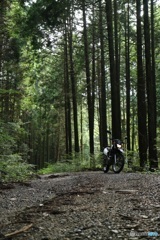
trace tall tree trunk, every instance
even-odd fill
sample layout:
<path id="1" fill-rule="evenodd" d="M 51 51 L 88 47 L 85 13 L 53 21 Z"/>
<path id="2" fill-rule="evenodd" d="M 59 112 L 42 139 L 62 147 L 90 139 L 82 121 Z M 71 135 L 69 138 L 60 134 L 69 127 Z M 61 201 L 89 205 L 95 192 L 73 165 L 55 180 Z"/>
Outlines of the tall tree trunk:
<path id="1" fill-rule="evenodd" d="M 155 66 L 156 68 L 155 63 L 155 43 L 154 38 L 155 40 L 155 36 L 154 31 L 155 33 L 154 24 L 154 2 L 155 1 L 151 0 L 151 54 L 152 70 L 152 76 L 153 92 L 156 94 L 153 94 L 154 100 L 154 112 L 156 125 L 154 130 L 155 132 L 155 137 L 157 137 L 157 131 L 156 133 L 157 127 L 157 103 L 156 86 L 156 79 Z M 156 166 L 154 167 L 158 168 L 158 160 L 159 159 L 156 159 L 157 163 L 155 164 Z M 155 154 L 157 154 L 156 152 Z M 157 158 L 157 156 L 155 157 Z"/>
<path id="2" fill-rule="evenodd" d="M 102 152 L 103 148 L 103 143 L 102 139 L 103 133 L 101 121 L 102 116 L 101 115 L 102 111 L 102 107 L 101 92 L 101 69 L 99 68 L 101 68 L 100 64 L 101 66 L 100 61 L 100 55 L 99 51 L 100 51 L 98 48 L 97 64 L 97 75 L 98 83 L 97 94 L 99 102 L 99 105 L 98 110 L 97 110 L 99 115 L 98 116 L 99 131 L 99 135 L 100 149 Z"/>
<path id="3" fill-rule="evenodd" d="M 2 65 L 3 51 L 2 53 L 3 47 L 3 36 L 4 22 L 4 1 L 0 1 L 0 14 L 1 12 L 0 17 L 0 72 L 2 72 Z"/>
<path id="4" fill-rule="evenodd" d="M 83 30 L 84 44 L 85 62 L 86 74 L 87 92 L 87 99 L 88 109 L 89 127 L 89 136 L 90 154 L 93 154 L 94 147 L 93 146 L 94 142 L 93 135 L 93 122 L 92 115 L 93 117 L 92 111 L 93 111 L 92 107 L 91 92 L 91 81 L 90 72 L 89 61 L 88 44 L 87 30 L 86 17 L 86 13 L 85 0 L 82 0 L 82 4 L 83 20 Z"/>
<path id="5" fill-rule="evenodd" d="M 101 151 L 104 150 L 102 149 L 108 145 L 107 140 L 107 122 L 106 105 L 106 90 L 105 73 L 105 68 L 104 51 L 104 37 L 103 28 L 103 24 L 102 17 L 103 19 L 102 8 L 102 1 L 100 0 L 99 3 L 99 25 L 100 43 L 100 63 L 101 69 L 100 82 L 100 97 L 101 95 L 100 102 L 100 109 L 99 107 L 100 113 L 100 128 L 101 134 L 100 132 L 101 140 Z"/>
<path id="6" fill-rule="evenodd" d="M 146 100 L 145 96 L 146 92 L 146 88 L 144 74 L 143 64 L 142 45 L 142 39 L 141 20 L 141 0 L 137 0 L 137 94 L 138 114 L 138 134 L 139 146 L 139 150 L 140 166 L 143 167 L 146 165 L 147 161 L 147 136 L 146 117 L 147 119 L 146 110 Z"/>
<path id="7" fill-rule="evenodd" d="M 6 1 L 0 1 L 0 68 L 1 76 L 0 83 L 0 87 L 5 89 L 5 83 L 4 70 L 3 65 L 4 67 L 4 47 L 6 43 L 5 41 L 6 35 L 5 26 L 5 22 L 6 6 Z M 2 119 L 4 118 L 3 114 L 5 113 L 5 107 L 4 109 L 5 103 L 5 95 L 7 94 L 1 94 L 0 99 L 1 106 L 0 113 L 0 118 Z"/>
<path id="8" fill-rule="evenodd" d="M 113 33 L 113 29 L 112 10 L 112 4 L 111 0 L 106 0 L 106 11 L 107 19 L 108 35 L 109 53 L 110 69 L 111 87 L 111 92 L 112 110 L 112 133 L 113 137 L 120 138 L 121 138 L 121 134 L 120 117 L 119 112 L 120 114 L 120 108 L 119 89 L 119 79 L 116 79 L 116 72 L 115 55 L 114 44 Z"/>
<path id="9" fill-rule="evenodd" d="M 74 126 L 74 149 L 76 153 L 79 153 L 79 141 L 78 128 L 78 124 L 77 107 L 77 99 L 76 84 L 74 68 L 73 55 L 73 50 L 72 41 L 73 43 L 72 36 L 72 24 L 70 19 L 69 34 L 69 48 L 70 64 L 70 74 L 72 90 L 72 94 L 73 110 Z"/>
<path id="10" fill-rule="evenodd" d="M 91 111 L 92 117 L 91 115 L 92 121 L 91 123 L 92 135 L 93 136 L 92 139 L 93 140 L 91 152 L 94 153 L 94 122 L 95 108 L 94 110 L 95 106 L 95 82 L 96 78 L 95 61 L 95 55 L 96 51 L 95 46 L 95 23 L 94 19 L 95 15 L 94 5 L 92 8 L 93 15 L 92 24 L 92 70 L 91 87 L 91 105 L 92 113 Z"/>
<path id="11" fill-rule="evenodd" d="M 114 108 L 114 111 L 116 111 L 115 125 L 116 125 L 115 136 L 121 139 L 121 116 L 120 93 L 120 64 L 119 47 L 119 43 L 118 26 L 118 17 L 117 4 L 117 0 L 114 0 L 114 24 L 115 48 L 115 88 L 116 98 L 117 106 L 116 110 Z"/>
<path id="12" fill-rule="evenodd" d="M 156 115 L 155 111 L 156 107 L 156 98 L 155 83 L 153 77 L 153 73 L 151 63 L 151 50 L 150 31 L 149 19 L 148 6 L 148 0 L 143 0 L 144 12 L 144 27 L 145 45 L 145 49 L 146 69 L 146 76 L 147 90 L 148 110 L 148 124 L 149 144 L 149 156 L 150 168 L 158 168 L 157 150 L 156 143 L 156 125 L 157 127 L 156 120 Z"/>
<path id="13" fill-rule="evenodd" d="M 129 28 L 130 30 L 130 25 L 129 16 L 130 18 L 129 9 L 129 0 L 128 0 L 127 7 L 127 11 L 125 31 L 125 46 L 126 64 L 126 116 L 127 114 L 126 118 L 127 134 L 127 149 L 130 150 L 130 118 L 131 120 L 130 113 L 130 80 L 130 33 Z"/>
<path id="14" fill-rule="evenodd" d="M 135 122 L 137 122 L 137 115 L 136 117 L 137 111 L 137 107 L 135 103 L 133 101 L 132 108 L 132 125 L 131 130 L 132 128 L 131 137 L 132 140 L 131 145 L 131 151 L 134 152 L 135 150 L 135 146 L 136 140 L 135 142 L 136 136 L 136 129 Z M 131 88 L 132 93 L 131 91 L 132 98 L 133 97 L 135 93 L 134 92 L 134 88 Z"/>
<path id="15" fill-rule="evenodd" d="M 65 29 L 64 40 L 65 44 L 64 45 L 64 83 L 65 101 L 65 123 L 66 141 L 66 154 L 69 155 L 72 153 L 72 142 L 71 125 L 71 114 L 70 97 L 69 79 L 69 75 L 68 68 L 69 70 L 68 61 L 68 48 L 67 31 L 66 26 L 65 24 Z"/>

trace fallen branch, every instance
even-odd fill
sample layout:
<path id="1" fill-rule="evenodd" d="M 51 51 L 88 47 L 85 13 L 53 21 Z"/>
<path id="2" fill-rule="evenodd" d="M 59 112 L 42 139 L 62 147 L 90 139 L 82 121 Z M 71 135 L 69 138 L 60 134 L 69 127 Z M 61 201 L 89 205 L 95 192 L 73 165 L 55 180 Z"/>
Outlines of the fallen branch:
<path id="1" fill-rule="evenodd" d="M 131 190 L 127 189 L 129 190 L 116 190 L 115 193 L 128 194 L 130 194 L 138 192 L 138 190 Z"/>
<path id="2" fill-rule="evenodd" d="M 31 225 L 25 226 L 19 230 L 13 232 L 8 234 L 5 234 L 5 237 L 11 237 L 17 235 L 26 231 L 30 229 L 33 225 L 34 224 L 29 224 Z"/>
<path id="3" fill-rule="evenodd" d="M 65 193 L 66 192 L 62 193 L 57 193 L 58 198 L 59 197 L 64 196 L 76 195 L 91 194 L 95 194 L 93 193 L 101 191 L 98 189 L 94 189 L 96 190 L 82 190 L 72 191 Z"/>

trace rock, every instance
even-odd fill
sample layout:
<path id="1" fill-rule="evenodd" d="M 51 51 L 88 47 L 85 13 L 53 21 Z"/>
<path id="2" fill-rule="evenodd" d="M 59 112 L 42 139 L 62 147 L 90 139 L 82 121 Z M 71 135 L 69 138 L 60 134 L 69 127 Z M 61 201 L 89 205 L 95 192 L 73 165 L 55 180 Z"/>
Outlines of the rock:
<path id="1" fill-rule="evenodd" d="M 144 215 L 140 215 L 140 217 L 144 219 L 148 219 L 148 216 Z"/>
<path id="2" fill-rule="evenodd" d="M 119 233 L 118 230 L 111 230 L 112 233 L 118 234 Z"/>

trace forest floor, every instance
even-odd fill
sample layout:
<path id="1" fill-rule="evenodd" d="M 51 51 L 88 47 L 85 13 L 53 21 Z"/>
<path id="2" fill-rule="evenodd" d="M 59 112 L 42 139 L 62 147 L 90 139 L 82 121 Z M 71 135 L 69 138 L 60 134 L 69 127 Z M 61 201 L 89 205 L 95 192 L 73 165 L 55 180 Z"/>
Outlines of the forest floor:
<path id="1" fill-rule="evenodd" d="M 115 174 L 110 171 L 107 175 L 100 171 L 96 172 L 87 172 L 60 174 L 53 174 L 41 176 L 37 179 L 24 183 L 0 184 L 0 240 L 33 240 L 76 240 L 81 239 L 104 240 L 111 239 L 115 240 L 119 239 L 124 240 L 133 239 L 156 239 L 160 240 L 160 175 L 152 174 L 130 173 L 125 173 Z"/>

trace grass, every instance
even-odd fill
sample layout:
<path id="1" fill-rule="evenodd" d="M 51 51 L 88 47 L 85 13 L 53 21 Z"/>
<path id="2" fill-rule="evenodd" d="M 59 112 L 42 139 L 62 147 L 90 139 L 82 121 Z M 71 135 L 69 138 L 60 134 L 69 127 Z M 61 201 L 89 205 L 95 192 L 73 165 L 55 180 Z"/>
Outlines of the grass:
<path id="1" fill-rule="evenodd" d="M 49 164 L 48 165 L 48 166 L 44 168 L 39 170 L 38 173 L 41 174 L 57 173 L 62 172 L 69 172 L 80 171 L 80 169 L 77 165 L 76 167 L 75 164 L 64 163 L 58 162 L 59 163 Z"/>
<path id="2" fill-rule="evenodd" d="M 58 162 L 56 163 L 50 163 L 44 168 L 38 171 L 39 174 L 59 173 L 62 172 L 74 172 L 83 171 L 92 170 L 101 169 L 101 156 L 98 156 L 94 158 L 89 158 L 89 156 L 81 157 L 82 158 L 78 157 L 71 160 Z"/>
<path id="3" fill-rule="evenodd" d="M 56 173 L 71 172 L 88 171 L 93 170 L 91 171 L 102 170 L 101 156 L 99 155 L 97 158 L 88 160 L 90 158 L 80 159 L 73 159 L 69 161 L 60 162 L 54 163 L 50 163 L 44 168 L 38 171 L 38 174 L 45 174 Z M 153 172 L 150 171 L 149 168 L 146 167 L 146 169 L 142 169 L 139 167 L 139 163 L 137 159 L 136 161 L 134 158 L 134 160 L 130 166 L 128 166 L 128 163 L 125 163 L 124 167 L 123 172 L 139 172 L 151 174 L 152 173 L 156 174 L 160 174 L 160 170 L 156 170 Z"/>

